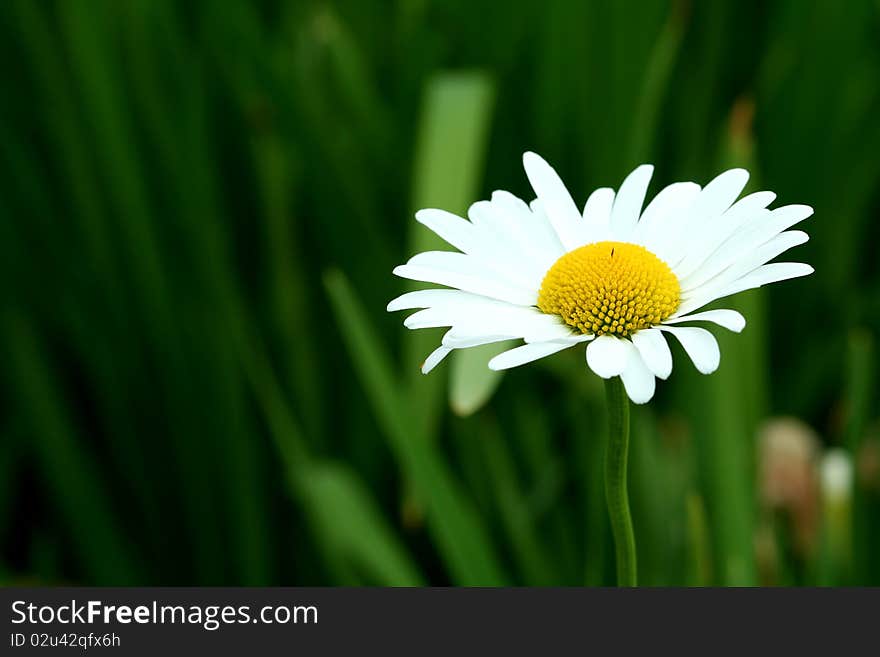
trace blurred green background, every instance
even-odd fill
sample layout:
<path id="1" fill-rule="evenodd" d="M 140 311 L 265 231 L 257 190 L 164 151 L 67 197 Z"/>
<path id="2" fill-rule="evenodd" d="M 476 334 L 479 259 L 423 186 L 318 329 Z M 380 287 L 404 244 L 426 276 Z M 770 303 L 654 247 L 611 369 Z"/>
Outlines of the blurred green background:
<path id="1" fill-rule="evenodd" d="M 425 205 L 457 211 L 501 188 L 531 200 L 520 154 L 533 149 L 553 163 L 581 202 L 597 186 L 615 186 L 639 162 L 658 165 L 650 193 L 675 180 L 706 182 L 730 165 L 750 168 L 749 190 L 773 189 L 782 203 L 807 203 L 817 212 L 804 226 L 812 240 L 790 257 L 816 266 L 815 275 L 740 295 L 733 303 L 750 321 L 741 336 L 716 331 L 722 346 L 721 369 L 703 378 L 678 349 L 675 370 L 651 404 L 634 410 L 630 482 L 643 584 L 880 584 L 880 430 L 876 382 L 880 287 L 877 251 L 880 166 L 880 2 L 870 1 L 627 2 L 303 1 L 226 2 L 7 0 L 0 4 L 0 108 L 0 345 L 0 580 L 8 584 L 612 584 L 615 577 L 600 474 L 605 422 L 601 381 L 587 372 L 580 349 L 498 376 L 485 369 L 492 347 L 455 355 L 426 378 L 417 371 L 442 331 L 407 332 L 384 305 L 408 287 L 390 269 L 436 242 L 411 216 Z"/>

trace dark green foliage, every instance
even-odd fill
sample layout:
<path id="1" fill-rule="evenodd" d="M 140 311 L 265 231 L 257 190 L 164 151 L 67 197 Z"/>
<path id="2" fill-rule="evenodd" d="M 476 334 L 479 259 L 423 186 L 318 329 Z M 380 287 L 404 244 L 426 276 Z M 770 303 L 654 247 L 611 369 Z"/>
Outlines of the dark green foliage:
<path id="1" fill-rule="evenodd" d="M 723 168 L 746 165 L 753 173 L 750 189 L 773 188 L 782 203 L 808 203 L 817 213 L 804 226 L 812 239 L 792 256 L 815 265 L 816 275 L 741 295 L 735 302 L 750 322 L 742 336 L 723 335 L 720 372 L 703 378 L 675 346 L 675 370 L 649 407 L 633 411 L 630 482 L 643 584 L 880 584 L 880 463 L 876 338 L 880 323 L 878 188 L 880 177 L 880 5 L 870 0 L 757 2 L 452 2 L 79 0 L 0 2 L 0 354 L 0 577 L 5 582 L 109 584 L 610 584 L 615 569 L 600 479 L 605 420 L 601 385 L 574 350 L 496 378 L 473 359 L 493 352 L 459 355 L 424 378 L 417 370 L 440 336 L 407 334 L 384 305 L 407 287 L 390 269 L 432 242 L 411 214 L 426 204 L 459 212 L 499 187 L 531 199 L 519 157 L 534 149 L 551 161 L 581 201 L 595 186 L 616 185 L 638 163 L 657 164 L 652 192 L 677 179 L 706 182 Z M 755 548 L 769 514 L 761 502 L 755 435 L 763 418 L 795 414 L 859 461 L 852 513 L 852 563 L 831 562 L 819 521 L 813 551 L 792 557 L 788 523 L 774 523 L 776 557 Z"/>

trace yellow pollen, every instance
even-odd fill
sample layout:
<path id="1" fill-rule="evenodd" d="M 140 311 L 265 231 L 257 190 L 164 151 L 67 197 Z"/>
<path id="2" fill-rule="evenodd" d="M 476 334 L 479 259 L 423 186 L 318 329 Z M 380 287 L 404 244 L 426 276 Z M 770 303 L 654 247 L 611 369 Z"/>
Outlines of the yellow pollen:
<path id="1" fill-rule="evenodd" d="M 619 242 L 605 241 L 583 246 L 560 257 L 545 275 L 539 293 L 537 307 L 545 313 L 560 315 L 564 322 L 586 334 L 628 336 L 637 331 L 658 324 L 670 316 L 679 307 L 681 290 L 678 280 L 667 264 L 642 246 Z"/>

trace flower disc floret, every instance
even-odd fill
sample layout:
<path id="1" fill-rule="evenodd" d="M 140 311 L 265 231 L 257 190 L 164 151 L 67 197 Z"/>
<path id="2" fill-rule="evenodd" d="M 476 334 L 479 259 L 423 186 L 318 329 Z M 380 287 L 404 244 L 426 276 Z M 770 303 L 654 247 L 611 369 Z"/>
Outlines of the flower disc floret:
<path id="1" fill-rule="evenodd" d="M 628 336 L 637 331 L 659 324 L 672 315 L 679 306 L 681 293 L 679 281 L 667 264 L 644 247 L 631 243 L 604 241 L 583 246 L 561 256 L 548 271 L 541 284 L 537 306 L 544 313 L 559 315 L 565 323 L 586 334 Z"/>

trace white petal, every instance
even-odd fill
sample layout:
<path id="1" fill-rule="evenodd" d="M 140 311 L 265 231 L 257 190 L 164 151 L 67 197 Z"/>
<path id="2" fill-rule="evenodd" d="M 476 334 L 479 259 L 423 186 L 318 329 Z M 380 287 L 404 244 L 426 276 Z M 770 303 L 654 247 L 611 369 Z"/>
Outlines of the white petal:
<path id="1" fill-rule="evenodd" d="M 512 211 L 508 205 L 502 202 L 486 201 L 478 201 L 470 206 L 468 213 L 475 227 L 476 237 L 473 254 L 475 259 L 484 266 L 501 274 L 505 279 L 537 285 L 555 258 L 553 252 L 545 253 L 544 250 L 550 242 L 546 239 L 542 242 L 538 234 L 548 231 L 552 233 L 552 228 L 541 229 L 540 223 L 532 221 L 532 212 L 523 204 L 529 219 L 522 217 L 520 211 Z M 538 230 L 526 230 L 525 224 L 537 226 Z"/>
<path id="2" fill-rule="evenodd" d="M 407 264 L 396 267 L 392 272 L 397 276 L 408 279 L 442 285 L 508 302 L 514 304 L 528 306 L 537 303 L 537 292 L 498 282 L 494 276 L 476 276 L 459 272 Z"/>
<path id="3" fill-rule="evenodd" d="M 697 214 L 716 215 L 727 210 L 732 205 L 744 188 L 749 178 L 749 173 L 745 169 L 735 168 L 724 172 L 720 174 L 708 184 L 704 188 L 693 209 Z"/>
<path id="4" fill-rule="evenodd" d="M 703 291 L 701 290 L 700 294 L 693 297 L 687 300 L 682 301 L 677 311 L 681 316 L 687 314 L 699 309 L 717 299 L 721 298 L 717 290 L 708 287 Z"/>
<path id="5" fill-rule="evenodd" d="M 509 252 L 512 248 L 520 250 L 515 238 L 516 227 L 520 223 L 516 214 L 512 215 L 508 212 L 503 204 L 490 201 L 483 200 L 472 203 L 468 210 L 468 216 L 475 226 L 478 233 L 483 239 L 485 248 L 480 251 L 492 255 L 494 251 L 500 251 Z"/>
<path id="6" fill-rule="evenodd" d="M 659 329 L 671 333 L 678 339 L 698 370 L 704 374 L 710 374 L 716 370 L 720 362 L 720 351 L 717 341 L 709 331 L 696 327 L 673 327 L 661 325 Z"/>
<path id="7" fill-rule="evenodd" d="M 475 248 L 475 233 L 473 224 L 458 216 L 443 210 L 435 209 L 423 209 L 416 212 L 415 219 L 427 227 L 452 246 L 465 253 L 472 253 Z"/>
<path id="8" fill-rule="evenodd" d="M 431 307 L 416 312 L 406 317 L 403 323 L 405 327 L 414 330 L 418 329 L 442 327 L 448 327 L 454 325 L 461 311 L 457 309 L 449 307 Z"/>
<path id="9" fill-rule="evenodd" d="M 520 336 L 503 334 L 487 335 L 470 335 L 457 333 L 455 327 L 443 335 L 442 344 L 447 347 L 454 349 L 460 349 L 474 347 L 512 339 L 516 339 Z"/>
<path id="10" fill-rule="evenodd" d="M 508 218 L 508 230 L 511 236 L 511 240 L 530 260 L 533 267 L 543 275 L 564 252 L 564 250 L 554 232 L 545 219 L 537 217 L 525 202 L 508 192 L 502 191 L 496 191 L 492 193 L 491 202 L 496 209 L 498 213 Z"/>
<path id="11" fill-rule="evenodd" d="M 761 266 L 732 283 L 726 283 L 722 286 L 714 285 L 710 283 L 692 292 L 688 299 L 684 300 L 678 309 L 678 314 L 690 313 L 714 301 L 739 292 L 759 287 L 771 283 L 808 275 L 814 272 L 813 266 L 801 263 L 772 263 Z"/>
<path id="12" fill-rule="evenodd" d="M 587 231 L 588 242 L 604 241 L 610 239 L 610 226 L 611 214 L 615 196 L 614 190 L 610 188 L 598 188 L 587 199 L 583 212 L 583 222 Z"/>
<path id="13" fill-rule="evenodd" d="M 549 220 L 543 204 L 540 199 L 536 198 L 530 202 L 529 207 L 535 220 L 552 246 L 553 251 L 557 258 L 564 254 L 566 250 L 559 238 L 559 237 Z"/>
<path id="14" fill-rule="evenodd" d="M 468 217 L 473 225 L 479 227 L 484 228 L 492 233 L 502 235 L 505 229 L 504 223 L 502 218 L 496 216 L 491 201 L 481 200 L 471 204 L 468 209 Z"/>
<path id="15" fill-rule="evenodd" d="M 512 334 L 476 335 L 470 335 L 459 331 L 458 328 L 452 328 L 443 336 L 442 343 L 443 345 L 453 349 L 460 349 L 484 345 L 514 339 L 522 339 L 521 335 Z M 546 342 L 563 343 L 572 346 L 576 344 L 591 340 L 596 336 L 576 334 L 550 340 L 543 340 L 534 342 L 529 344 L 534 344 Z"/>
<path id="16" fill-rule="evenodd" d="M 523 345 L 501 353 L 490 360 L 488 365 L 491 370 L 503 370 L 522 365 L 536 360 L 571 347 L 575 343 L 569 342 L 544 342 Z"/>
<path id="17" fill-rule="evenodd" d="M 490 278 L 500 283 L 512 285 L 537 292 L 541 282 L 541 275 L 523 266 L 522 258 L 516 259 L 517 254 L 500 246 L 495 253 L 477 256 L 448 251 L 429 251 L 416 254 L 406 264 L 450 271 L 483 278 Z"/>
<path id="18" fill-rule="evenodd" d="M 720 218 L 719 232 L 727 231 L 731 233 L 728 237 L 718 240 L 709 252 L 709 239 L 698 239 L 693 249 L 674 270 L 680 281 L 683 290 L 695 289 L 713 278 L 730 266 L 745 251 L 744 246 L 750 239 L 749 235 L 754 232 L 747 227 L 771 217 L 771 211 L 761 209 L 754 211 L 750 216 L 744 217 L 742 213 L 731 210 Z M 730 225 L 739 222 L 737 226 Z"/>
<path id="19" fill-rule="evenodd" d="M 458 290 L 440 289 L 430 289 L 411 292 L 400 296 L 388 305 L 391 310 L 422 308 L 429 312 L 423 312 L 421 316 L 431 316 L 478 320 L 487 317 L 495 317 L 499 318 L 510 317 L 519 318 L 526 317 L 557 324 L 563 324 L 558 317 L 542 313 L 533 306 L 517 305 L 495 299 Z"/>
<path id="20" fill-rule="evenodd" d="M 716 220 L 703 222 L 697 229 L 696 234 L 690 242 L 684 260 L 676 267 L 675 272 L 681 279 L 685 279 L 702 266 L 703 263 L 710 259 L 719 247 L 729 241 L 735 241 L 747 226 L 772 213 L 764 209 L 777 197 L 774 192 L 762 191 L 750 194 L 740 199 Z"/>
<path id="21" fill-rule="evenodd" d="M 688 182 L 672 183 L 660 191 L 651 201 L 645 209 L 635 229 L 633 241 L 650 249 L 657 236 L 662 234 L 667 220 L 678 213 L 682 213 L 695 200 L 701 189 L 696 183 Z"/>
<path id="22" fill-rule="evenodd" d="M 415 254 L 407 261 L 407 265 L 426 267 L 458 272 L 465 274 L 478 274 L 493 277 L 500 282 L 504 282 L 503 276 L 489 269 L 484 259 L 477 258 L 461 253 L 450 251 L 426 251 Z"/>
<path id="23" fill-rule="evenodd" d="M 750 174 L 743 169 L 732 169 L 721 174 L 711 181 L 701 192 L 688 209 L 668 232 L 663 254 L 658 254 L 674 268 L 688 252 L 688 248 L 697 230 L 708 222 L 713 221 L 729 209 L 747 183 Z"/>
<path id="24" fill-rule="evenodd" d="M 570 331 L 557 316 L 545 314 L 533 307 L 516 306 L 488 299 L 485 303 L 471 303 L 436 306 L 421 310 L 407 317 L 403 324 L 408 328 L 415 329 L 448 326 L 455 326 L 459 333 L 473 335 L 501 334 L 525 337 L 539 337 L 549 335 L 549 339 L 569 335 Z"/>
<path id="25" fill-rule="evenodd" d="M 738 246 L 742 251 L 747 251 L 751 246 L 763 244 L 771 238 L 810 217 L 813 213 L 812 207 L 805 205 L 790 205 L 780 207 L 770 211 L 756 212 L 730 238 L 724 245 L 728 250 Z"/>
<path id="26" fill-rule="evenodd" d="M 762 266 L 743 277 L 724 290 L 722 296 L 727 296 L 742 291 L 762 286 L 766 284 L 808 275 L 814 272 L 814 268 L 808 264 L 782 262 L 784 263 L 771 263 Z"/>
<path id="27" fill-rule="evenodd" d="M 551 324 L 538 328 L 537 327 L 522 336 L 526 342 L 534 342 L 553 341 L 578 337 L 578 334 L 573 333 L 571 328 L 563 323 Z"/>
<path id="28" fill-rule="evenodd" d="M 780 233 L 812 215 L 814 209 L 805 205 L 790 205 L 767 211 L 762 208 L 752 209 L 750 213 L 744 214 L 749 208 L 740 211 L 740 207 L 752 197 L 761 194 L 769 196 L 769 192 L 754 194 L 744 198 L 722 217 L 724 225 L 720 227 L 718 239 L 697 248 L 702 256 L 694 262 L 699 265 L 688 270 L 683 267 L 676 268 L 676 273 L 682 280 L 683 285 L 690 289 L 707 281 L 731 264 Z M 696 258 L 696 250 L 692 257 Z"/>
<path id="29" fill-rule="evenodd" d="M 794 247 L 807 242 L 809 238 L 808 234 L 802 231 L 796 230 L 782 233 L 776 236 L 739 260 L 730 267 L 730 278 L 734 280 L 764 264 L 788 250 Z"/>
<path id="30" fill-rule="evenodd" d="M 488 297 L 476 295 L 458 290 L 440 289 L 428 289 L 408 292 L 392 300 L 387 307 L 387 311 L 391 312 L 408 309 L 425 308 L 440 305 L 458 304 L 490 301 Z"/>
<path id="31" fill-rule="evenodd" d="M 707 278 L 711 272 L 705 270 L 713 266 L 709 261 L 695 272 L 694 276 L 681 281 L 681 286 L 685 296 L 693 290 L 698 289 L 703 283 L 696 282 L 701 280 L 710 284 L 723 286 L 740 278 L 788 250 L 810 240 L 806 232 L 794 230 L 775 235 L 765 242 L 750 244 L 746 250 L 726 252 L 723 245 L 712 259 L 716 267 L 721 266 L 727 269 L 719 269 L 712 278 Z"/>
<path id="32" fill-rule="evenodd" d="M 746 321 L 742 314 L 734 310 L 728 309 L 717 309 L 684 316 L 679 316 L 666 320 L 664 324 L 676 324 L 693 321 L 707 321 L 712 322 L 729 330 L 738 333 L 742 331 L 746 325 Z"/>
<path id="33" fill-rule="evenodd" d="M 587 363 L 596 374 L 605 379 L 620 375 L 626 367 L 630 352 L 627 341 L 614 337 L 604 335 L 597 338 L 587 347 L 586 354 Z"/>
<path id="34" fill-rule="evenodd" d="M 443 344 L 456 348 L 483 344 L 487 337 L 492 338 L 488 342 L 504 339 L 520 338 L 527 342 L 541 342 L 579 338 L 583 334 L 575 333 L 557 316 L 543 313 L 531 306 L 518 306 L 482 297 L 483 301 L 468 301 L 436 305 L 419 311 L 407 317 L 403 324 L 409 329 L 419 329 L 441 327 L 453 327 L 443 339 Z"/>
<path id="35" fill-rule="evenodd" d="M 654 395 L 656 383 L 655 377 L 634 347 L 630 344 L 631 353 L 625 369 L 620 375 L 629 398 L 636 404 L 643 404 L 648 402 Z"/>
<path id="36" fill-rule="evenodd" d="M 615 198 L 611 216 L 611 232 L 614 239 L 628 240 L 639 219 L 647 189 L 654 169 L 652 165 L 641 165 L 628 175 L 621 185 Z"/>
<path id="37" fill-rule="evenodd" d="M 735 210 L 744 212 L 745 214 L 766 208 L 775 200 L 777 196 L 775 192 L 765 190 L 751 193 L 743 197 L 730 207 L 730 211 Z"/>
<path id="38" fill-rule="evenodd" d="M 428 373 L 433 369 L 453 350 L 445 346 L 440 346 L 431 353 L 426 359 L 421 368 L 421 373 L 426 374 Z"/>
<path id="39" fill-rule="evenodd" d="M 651 328 L 638 331 L 632 335 L 632 341 L 648 369 L 658 378 L 665 379 L 671 374 L 673 363 L 671 351 L 661 331 L 657 329 Z"/>
<path id="40" fill-rule="evenodd" d="M 767 226 L 767 232 L 770 236 L 788 229 L 813 215 L 814 211 L 811 206 L 800 204 L 794 204 L 777 208 L 771 211 L 771 218 L 770 225 Z"/>
<path id="41" fill-rule="evenodd" d="M 529 180 L 537 196 L 541 200 L 548 219 L 555 230 L 562 244 L 567 250 L 571 250 L 579 246 L 577 225 L 582 218 L 572 198 L 558 174 L 546 161 L 536 154 L 531 152 L 526 152 L 523 157 L 524 167 Z"/>

